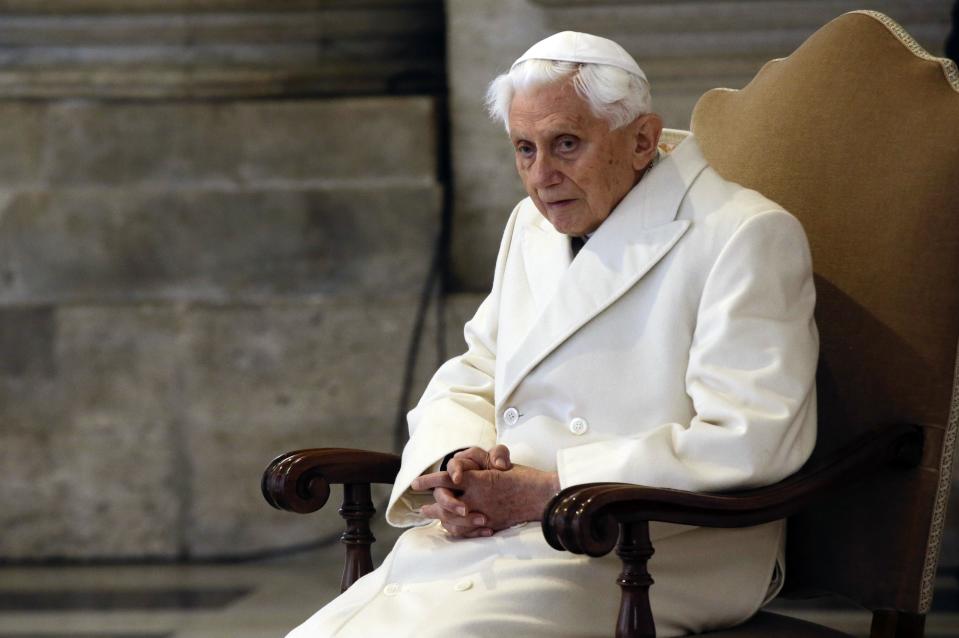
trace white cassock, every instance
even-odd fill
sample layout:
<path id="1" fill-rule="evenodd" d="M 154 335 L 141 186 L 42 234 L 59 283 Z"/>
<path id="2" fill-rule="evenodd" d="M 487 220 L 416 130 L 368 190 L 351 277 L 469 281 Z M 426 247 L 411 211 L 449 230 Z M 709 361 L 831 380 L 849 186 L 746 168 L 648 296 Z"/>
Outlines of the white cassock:
<path id="1" fill-rule="evenodd" d="M 596 560 L 551 549 L 536 522 L 477 539 L 454 539 L 417 512 L 430 497 L 410 491 L 410 482 L 453 449 L 507 444 L 515 463 L 558 472 L 562 487 L 605 480 L 704 492 L 768 485 L 796 471 L 812 453 L 816 434 L 815 372 L 819 343 L 813 317 L 815 296 L 808 244 L 798 221 L 764 196 L 722 179 L 706 162 L 692 136 L 665 157 L 631 190 L 573 260 L 568 238 L 556 232 L 527 198 L 518 204 L 508 222 L 498 256 L 492 291 L 465 329 L 468 351 L 441 366 L 409 419 L 411 434 L 386 516 L 393 525 L 418 525 L 402 535 L 384 563 L 290 634 L 288 638 L 441 636 L 577 638 L 612 635 L 620 597 L 616 579 L 622 565 L 613 554 Z M 770 577 L 781 567 L 785 526 L 778 522 L 745 529 L 712 529 L 655 523 L 650 526 L 653 543 L 651 603 L 658 637 L 675 636 L 735 624 L 748 618 L 777 590 Z"/>

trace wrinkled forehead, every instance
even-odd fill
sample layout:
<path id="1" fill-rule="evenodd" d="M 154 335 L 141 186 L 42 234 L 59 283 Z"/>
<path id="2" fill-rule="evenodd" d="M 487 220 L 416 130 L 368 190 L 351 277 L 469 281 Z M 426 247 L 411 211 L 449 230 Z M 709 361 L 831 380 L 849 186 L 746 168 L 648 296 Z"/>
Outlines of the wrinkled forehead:
<path id="1" fill-rule="evenodd" d="M 555 132 L 577 132 L 598 127 L 608 130 L 608 125 L 606 121 L 594 114 L 588 102 L 577 92 L 569 78 L 553 83 L 525 88 L 515 93 L 511 102 L 508 116 L 510 134 L 513 139 L 534 133 Z"/>

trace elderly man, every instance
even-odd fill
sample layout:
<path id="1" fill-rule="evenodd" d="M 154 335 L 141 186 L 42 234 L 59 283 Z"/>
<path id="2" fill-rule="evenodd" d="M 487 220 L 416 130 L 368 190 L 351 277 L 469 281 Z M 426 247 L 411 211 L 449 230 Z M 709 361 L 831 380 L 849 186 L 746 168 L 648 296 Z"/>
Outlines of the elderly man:
<path id="1" fill-rule="evenodd" d="M 564 32 L 537 43 L 489 86 L 490 112 L 505 123 L 527 195 L 512 211 L 499 249 L 492 291 L 465 328 L 467 352 L 441 366 L 409 419 L 411 435 L 386 515 L 392 524 L 418 526 L 405 533 L 382 565 L 292 633 L 290 638 L 394 636 L 611 636 L 619 600 L 616 557 L 593 559 L 551 550 L 537 524 L 547 500 L 562 487 L 602 480 L 702 491 L 742 488 L 775 482 L 798 469 L 814 448 L 817 334 L 813 320 L 814 293 L 808 248 L 800 223 L 774 203 L 717 175 L 707 164 L 691 136 L 666 156 L 658 150 L 662 121 L 651 111 L 648 84 L 638 64 L 616 43 L 586 34 Z M 677 636 L 735 624 L 748 618 L 782 586 L 783 523 L 733 530 L 652 524 L 651 603 L 658 636 Z"/>

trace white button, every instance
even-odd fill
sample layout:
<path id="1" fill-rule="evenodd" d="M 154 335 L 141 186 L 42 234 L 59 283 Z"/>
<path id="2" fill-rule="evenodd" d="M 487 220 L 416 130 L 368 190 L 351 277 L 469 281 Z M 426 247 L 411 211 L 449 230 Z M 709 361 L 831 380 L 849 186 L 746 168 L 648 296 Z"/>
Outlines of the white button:
<path id="1" fill-rule="evenodd" d="M 503 414 L 503 418 L 506 424 L 511 426 L 515 425 L 518 421 L 519 417 L 519 411 L 514 407 L 510 407 L 505 410 Z"/>
<path id="2" fill-rule="evenodd" d="M 585 419 L 578 417 L 571 419 L 569 425 L 569 429 L 572 434 L 577 435 L 581 435 L 585 433 L 588 429 L 588 423 Z"/>
<path id="3" fill-rule="evenodd" d="M 400 591 L 400 585 L 397 583 L 391 583 L 385 586 L 383 591 L 385 595 L 389 596 L 393 596 L 397 595 Z"/>
<path id="4" fill-rule="evenodd" d="M 466 591 L 472 588 L 473 584 L 472 579 L 464 579 L 457 582 L 454 586 L 454 590 L 459 592 Z"/>

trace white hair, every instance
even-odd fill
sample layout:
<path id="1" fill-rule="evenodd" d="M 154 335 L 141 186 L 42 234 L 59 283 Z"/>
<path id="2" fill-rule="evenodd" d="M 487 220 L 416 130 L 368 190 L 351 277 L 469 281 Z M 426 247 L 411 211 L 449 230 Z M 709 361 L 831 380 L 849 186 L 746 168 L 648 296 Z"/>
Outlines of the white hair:
<path id="1" fill-rule="evenodd" d="M 512 70 L 497 77 L 490 83 L 486 95 L 486 105 L 491 118 L 502 121 L 509 133 L 508 116 L 512 99 L 517 92 L 534 87 L 557 82 L 571 76 L 576 91 L 590 106 L 595 115 L 606 119 L 612 131 L 632 122 L 639 115 L 651 112 L 651 97 L 648 82 L 639 76 L 614 66 L 590 63 L 578 63 L 539 59 L 528 59 L 517 65 Z"/>

